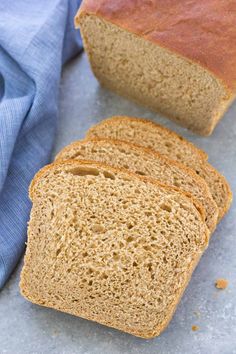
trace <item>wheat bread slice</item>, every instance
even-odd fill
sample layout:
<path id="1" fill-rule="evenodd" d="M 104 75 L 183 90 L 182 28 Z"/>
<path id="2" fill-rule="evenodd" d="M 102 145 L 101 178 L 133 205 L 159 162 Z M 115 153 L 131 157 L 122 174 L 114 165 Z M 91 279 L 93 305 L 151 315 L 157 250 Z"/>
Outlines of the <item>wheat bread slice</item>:
<path id="1" fill-rule="evenodd" d="M 77 141 L 67 146 L 56 156 L 56 160 L 79 159 L 91 160 L 103 162 L 112 166 L 117 167 L 125 168 L 135 173 L 155 178 L 162 183 L 177 187 L 186 192 L 190 193 L 201 202 L 206 211 L 206 223 L 210 231 L 213 232 L 216 226 L 218 218 L 218 208 L 212 197 L 208 186 L 205 181 L 190 169 L 184 165 L 175 161 L 169 159 L 152 150 L 135 145 L 127 142 L 110 139 L 95 138 L 90 140 Z"/>
<path id="2" fill-rule="evenodd" d="M 199 149 L 191 143 L 175 133 L 149 120 L 124 116 L 115 116 L 102 121 L 88 130 L 86 138 L 100 137 L 123 140 L 125 140 L 141 146 L 150 148 L 174 160 L 178 161 L 191 168 L 206 181 L 210 189 L 213 198 L 219 209 L 219 220 L 223 217 L 228 210 L 232 201 L 232 193 L 226 179 L 213 167 L 207 162 L 208 157 L 206 153 Z"/>
<path id="3" fill-rule="evenodd" d="M 140 176 L 99 163 L 74 160 L 69 160 L 47 166 L 38 173 L 31 184 L 30 195 L 33 205 L 28 230 L 28 244 L 21 277 L 20 286 L 22 295 L 34 303 L 52 308 L 104 324 L 141 337 L 149 338 L 159 335 L 169 322 L 197 263 L 208 243 L 209 233 L 204 221 L 204 213 L 198 202 L 175 189 L 160 184 L 150 178 Z"/>

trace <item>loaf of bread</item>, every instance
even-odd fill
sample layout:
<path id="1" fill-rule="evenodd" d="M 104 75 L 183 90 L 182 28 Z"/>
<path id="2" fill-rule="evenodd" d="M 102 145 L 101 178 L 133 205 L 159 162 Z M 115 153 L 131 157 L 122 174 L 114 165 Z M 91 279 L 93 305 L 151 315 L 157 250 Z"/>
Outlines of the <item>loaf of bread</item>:
<path id="1" fill-rule="evenodd" d="M 209 187 L 213 198 L 217 205 L 219 210 L 219 221 L 228 210 L 232 201 L 232 194 L 229 186 L 225 178 L 207 162 L 208 157 L 205 152 L 202 151 L 180 136 L 169 130 L 151 121 L 138 118 L 117 116 L 102 121 L 90 129 L 87 134 L 87 138 L 92 138 L 97 137 L 123 140 L 145 147 L 150 148 L 164 155 L 173 160 L 178 161 L 192 169 L 205 180 Z"/>
<path id="2" fill-rule="evenodd" d="M 130 98 L 170 117 L 180 124 L 202 135 L 209 135 L 235 97 L 236 89 L 236 2 L 232 0 L 202 0 L 194 1 L 184 0 L 180 1 L 172 0 L 168 1 L 160 0 L 148 1 L 126 0 L 84 0 L 80 9 L 75 18 L 75 25 L 80 28 L 85 48 L 89 58 L 93 72 L 103 85 L 126 97 Z"/>
<path id="3" fill-rule="evenodd" d="M 208 186 L 204 180 L 193 171 L 182 164 L 171 160 L 151 150 L 125 142 L 117 140 L 97 138 L 90 140 L 77 141 L 67 146 L 56 156 L 56 160 L 80 159 L 87 160 L 92 160 L 106 163 L 118 168 L 122 167 L 140 175 L 145 175 L 156 179 L 161 183 L 180 188 L 182 191 L 190 193 L 200 201 L 204 207 L 206 212 L 206 223 L 210 231 L 213 232 L 216 226 L 218 218 L 218 208 L 212 197 Z"/>
<path id="4" fill-rule="evenodd" d="M 150 338 L 159 334 L 167 325 L 171 318 L 195 267 L 200 257 L 207 246 L 209 234 L 203 218 L 201 207 L 194 199 L 173 188 L 161 185 L 151 179 L 107 166 L 100 163 L 73 160 L 69 160 L 48 165 L 38 173 L 31 184 L 30 197 L 33 203 L 28 231 L 28 243 L 20 285 L 22 294 L 34 303 L 49 307 L 101 323 L 144 338 Z"/>

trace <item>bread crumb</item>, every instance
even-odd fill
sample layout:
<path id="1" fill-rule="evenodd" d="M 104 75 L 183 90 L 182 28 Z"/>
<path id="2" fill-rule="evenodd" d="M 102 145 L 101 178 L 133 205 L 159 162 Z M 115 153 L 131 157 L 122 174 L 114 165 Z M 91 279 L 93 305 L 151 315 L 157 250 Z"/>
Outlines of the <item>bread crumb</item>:
<path id="1" fill-rule="evenodd" d="M 196 331 L 199 330 L 199 327 L 195 325 L 192 325 L 192 331 Z"/>
<path id="2" fill-rule="evenodd" d="M 219 289 L 226 289 L 228 285 L 228 280 L 222 278 L 218 278 L 220 279 L 217 279 L 215 283 L 215 287 Z"/>

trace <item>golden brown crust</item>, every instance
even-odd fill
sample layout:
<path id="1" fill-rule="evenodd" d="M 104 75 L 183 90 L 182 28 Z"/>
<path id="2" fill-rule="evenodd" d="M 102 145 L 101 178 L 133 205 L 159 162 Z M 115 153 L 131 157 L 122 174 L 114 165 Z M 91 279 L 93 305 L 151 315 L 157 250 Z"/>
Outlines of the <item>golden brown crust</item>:
<path id="1" fill-rule="evenodd" d="M 84 0 L 75 18 L 75 24 L 78 28 L 81 17 L 87 14 L 93 14 L 143 38 L 161 46 L 187 59 L 191 62 L 198 64 L 215 75 L 223 84 L 230 95 L 236 91 L 236 71 L 235 67 L 236 55 L 236 28 L 235 24 L 236 2 L 233 0 L 201 0 L 194 2 L 169 0 L 171 1 L 161 0 L 141 2 L 138 0 L 119 0 L 115 1 L 107 0 Z"/>
<path id="2" fill-rule="evenodd" d="M 148 126 L 155 128 L 158 128 L 159 131 L 163 131 L 167 135 L 172 138 L 187 146 L 189 150 L 191 150 L 194 154 L 198 155 L 199 159 L 204 162 L 208 160 L 208 156 L 204 151 L 199 148 L 198 148 L 193 144 L 185 139 L 181 136 L 165 127 L 162 126 L 157 123 L 147 119 L 127 116 L 113 116 L 103 120 L 99 123 L 94 126 L 96 128 L 100 126 L 106 125 L 114 122 L 114 118 L 117 121 L 127 122 L 127 123 L 131 121 L 137 122 L 141 122 Z M 86 138 L 91 139 L 90 134 L 93 130 L 92 126 L 88 131 L 86 135 Z"/>

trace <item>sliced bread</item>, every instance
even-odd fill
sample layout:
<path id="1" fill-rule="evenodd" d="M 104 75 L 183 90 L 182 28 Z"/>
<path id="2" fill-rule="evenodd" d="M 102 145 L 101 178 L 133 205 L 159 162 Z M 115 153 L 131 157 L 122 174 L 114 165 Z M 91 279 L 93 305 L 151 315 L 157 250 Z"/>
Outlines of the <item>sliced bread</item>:
<path id="1" fill-rule="evenodd" d="M 72 160 L 59 163 L 55 163 L 42 169 L 36 176 L 31 184 L 30 195 L 33 205 L 28 231 L 28 243 L 20 285 L 22 295 L 32 302 L 98 322 L 127 332 L 140 337 L 149 338 L 156 336 L 166 327 L 171 318 L 194 269 L 208 243 L 209 234 L 203 218 L 201 207 L 191 198 L 173 188 L 164 186 L 149 178 L 113 168 L 100 163 Z"/>
<path id="2" fill-rule="evenodd" d="M 56 156 L 56 160 L 78 159 L 93 160 L 103 162 L 119 168 L 125 168 L 135 173 L 156 178 L 159 182 L 177 187 L 186 192 L 193 194 L 202 204 L 206 211 L 206 223 L 210 231 L 213 232 L 216 226 L 218 217 L 218 208 L 212 197 L 208 186 L 204 180 L 183 164 L 171 160 L 150 149 L 140 147 L 130 143 L 117 140 L 95 138 L 90 140 L 77 141 L 67 146 Z"/>
<path id="3" fill-rule="evenodd" d="M 172 159 L 180 162 L 191 168 L 199 175 L 204 178 L 210 189 L 212 196 L 216 203 L 219 209 L 219 221 L 229 209 L 232 199 L 232 194 L 229 186 L 225 178 L 207 162 L 207 155 L 201 150 L 196 147 L 191 143 L 175 133 L 151 121 L 144 119 L 122 116 L 116 116 L 105 120 L 94 126 L 88 131 L 87 138 L 100 137 L 123 140 L 131 142 L 138 145 L 150 148 Z"/>

